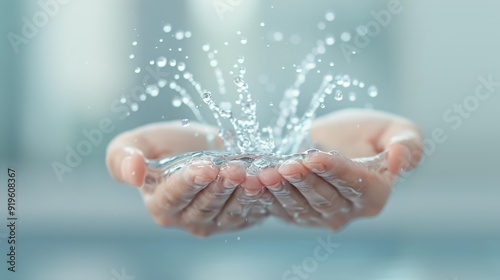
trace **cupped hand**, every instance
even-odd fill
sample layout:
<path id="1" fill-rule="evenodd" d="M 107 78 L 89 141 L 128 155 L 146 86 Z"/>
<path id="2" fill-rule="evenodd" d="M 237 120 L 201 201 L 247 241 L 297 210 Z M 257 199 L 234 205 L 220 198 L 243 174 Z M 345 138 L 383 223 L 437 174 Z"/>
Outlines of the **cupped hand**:
<path id="1" fill-rule="evenodd" d="M 421 139 L 417 128 L 410 122 L 397 116 L 373 111 L 359 110 L 345 110 L 330 115 L 317 121 L 312 129 L 311 138 L 320 147 L 327 150 L 339 149 L 331 152 L 312 150 L 308 151 L 303 159 L 287 161 L 278 168 L 267 168 L 260 172 L 259 179 L 275 197 L 287 214 L 286 219 L 298 224 L 325 227 L 337 231 L 355 218 L 373 216 L 379 213 L 384 207 L 392 187 L 400 172 L 409 170 L 415 167 L 420 159 L 422 151 Z"/>
<path id="2" fill-rule="evenodd" d="M 268 215 L 267 206 L 271 204 L 274 198 L 269 192 L 263 192 L 263 185 L 255 178 L 247 177 L 244 165 L 238 162 L 227 163 L 216 167 L 211 160 L 200 157 L 192 160 L 181 169 L 166 178 L 153 188 L 141 188 L 145 203 L 154 220 L 160 225 L 183 228 L 198 236 L 205 236 L 218 232 L 236 230 L 252 225 Z M 110 143 L 107 153 L 107 165 L 111 175 L 117 180 L 138 187 L 142 186 L 147 170 L 146 159 L 160 158 L 197 150 L 204 150 L 208 148 L 206 135 L 215 135 L 214 128 L 197 124 L 193 124 L 186 128 L 175 122 L 149 125 L 120 135 Z"/>

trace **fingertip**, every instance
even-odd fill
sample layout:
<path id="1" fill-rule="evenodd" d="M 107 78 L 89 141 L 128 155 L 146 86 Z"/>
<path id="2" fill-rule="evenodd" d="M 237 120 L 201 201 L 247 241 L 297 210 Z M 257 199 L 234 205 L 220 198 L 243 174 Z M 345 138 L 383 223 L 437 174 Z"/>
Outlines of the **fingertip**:
<path id="1" fill-rule="evenodd" d="M 327 153 L 328 152 L 319 152 L 309 155 L 305 158 L 303 162 L 305 167 L 311 171 L 317 174 L 321 174 L 326 172 L 327 170 L 332 168 L 335 165 L 334 162 L 339 153 L 335 151 Z"/>
<path id="2" fill-rule="evenodd" d="M 296 160 L 289 160 L 285 162 L 278 168 L 278 173 L 284 177 L 296 174 L 301 172 L 302 163 Z"/>
<path id="3" fill-rule="evenodd" d="M 240 164 L 236 163 L 226 163 L 221 166 L 220 169 L 219 173 L 222 178 L 230 183 L 230 185 L 235 185 L 235 186 L 240 184 L 245 180 L 246 174 L 244 167 Z"/>
<path id="4" fill-rule="evenodd" d="M 139 187 L 143 185 L 144 178 L 145 174 L 145 169 L 146 171 L 144 160 L 142 156 L 138 154 L 135 154 L 124 157 L 121 163 L 121 177 L 122 181 L 133 186 Z"/>
<path id="5" fill-rule="evenodd" d="M 186 183 L 190 185 L 194 185 L 205 186 L 212 182 L 216 180 L 218 175 L 218 169 L 210 160 L 202 159 L 197 159 L 192 162 L 186 166 L 186 169 L 182 170 Z"/>
<path id="6" fill-rule="evenodd" d="M 282 177 L 276 168 L 266 168 L 259 171 L 258 176 L 259 181 L 265 186 L 268 187 L 274 186 L 282 182 L 283 178 Z"/>
<path id="7" fill-rule="evenodd" d="M 389 172 L 395 175 L 399 175 L 401 172 L 408 171 L 411 167 L 411 153 L 408 147 L 401 143 L 392 143 L 388 150 L 388 168 Z"/>
<path id="8" fill-rule="evenodd" d="M 245 180 L 241 183 L 241 187 L 243 188 L 245 195 L 254 196 L 255 196 L 262 193 L 264 188 L 264 186 L 257 177 L 258 176 L 246 176 Z"/>

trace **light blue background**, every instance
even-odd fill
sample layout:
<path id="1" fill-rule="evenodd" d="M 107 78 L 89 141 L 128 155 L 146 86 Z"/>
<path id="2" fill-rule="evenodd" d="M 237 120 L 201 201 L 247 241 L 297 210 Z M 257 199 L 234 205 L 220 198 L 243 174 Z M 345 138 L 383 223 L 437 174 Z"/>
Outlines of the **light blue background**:
<path id="1" fill-rule="evenodd" d="M 428 155 L 416 172 L 396 187 L 384 211 L 374 219 L 356 221 L 332 238 L 341 246 L 311 274 L 309 279 L 500 279 L 500 191 L 499 180 L 500 136 L 499 123 L 500 87 L 455 130 L 442 118 L 445 112 L 475 93 L 479 75 L 500 81 L 500 40 L 498 36 L 500 1 L 401 1 L 403 8 L 370 44 L 347 63 L 338 46 L 340 33 L 372 20 L 371 11 L 384 9 L 388 1 L 246 1 L 220 19 L 214 9 L 212 0 L 166 1 L 71 0 L 16 54 L 7 40 L 8 32 L 21 33 L 22 17 L 31 17 L 41 9 L 37 1 L 2 1 L 0 7 L 0 82 L 0 209 L 6 209 L 5 168 L 14 166 L 18 173 L 18 278 L 6 272 L 4 258 L 6 250 L 5 227 L 0 227 L 1 279 L 112 279 L 112 271 L 124 269 L 138 279 L 279 279 L 286 270 L 312 256 L 318 237 L 326 238 L 330 233 L 324 230 L 299 228 L 271 220 L 245 231 L 199 239 L 181 231 L 157 227 L 147 213 L 136 190 L 113 181 L 106 172 L 104 161 L 106 144 L 118 133 L 151 122 L 192 117 L 186 108 L 171 109 L 171 92 L 163 90 L 159 97 L 142 102 L 138 111 L 122 121 L 110 109 L 110 104 L 139 84 L 146 73 L 133 74 L 135 66 L 146 67 L 147 61 L 167 52 L 165 45 L 154 51 L 166 22 L 172 23 L 174 29 L 192 30 L 193 38 L 182 47 L 190 57 L 189 67 L 207 88 L 216 88 L 214 77 L 200 48 L 207 41 L 219 46 L 222 64 L 230 67 L 241 50 L 232 45 L 224 48 L 222 42 L 235 39 L 235 30 L 244 30 L 249 37 L 268 36 L 268 32 L 279 30 L 287 36 L 300 33 L 302 40 L 297 46 L 245 49 L 249 83 L 256 97 L 264 104 L 279 100 L 281 93 L 292 81 L 294 73 L 290 66 L 298 62 L 324 32 L 317 31 L 316 25 L 328 10 L 335 10 L 336 18 L 327 31 L 338 38 L 330 57 L 335 62 L 334 73 L 350 73 L 381 89 L 378 98 L 369 101 L 375 108 L 400 114 L 418 122 L 428 139 L 435 128 L 443 128 L 449 138 Z M 95 128 L 102 118 L 111 118 L 116 128 L 73 172 L 65 174 L 60 183 L 50 165 L 55 161 L 63 162 L 67 145 L 74 147 L 83 137 L 80 130 Z M 367 100 L 355 102 L 330 103 L 323 113 L 345 107 L 364 107 Z M 278 90 L 269 94 L 257 81 L 260 73 L 267 74 Z M 315 90 L 316 84 L 312 82 L 305 86 L 305 92 Z M 262 109 L 261 120 L 269 119 L 269 113 Z M 276 70 L 287 64 L 288 71 Z M 135 39 L 140 43 L 135 48 L 131 44 Z M 262 20 L 267 28 L 258 27 Z M 132 52 L 136 59 L 127 59 Z"/>

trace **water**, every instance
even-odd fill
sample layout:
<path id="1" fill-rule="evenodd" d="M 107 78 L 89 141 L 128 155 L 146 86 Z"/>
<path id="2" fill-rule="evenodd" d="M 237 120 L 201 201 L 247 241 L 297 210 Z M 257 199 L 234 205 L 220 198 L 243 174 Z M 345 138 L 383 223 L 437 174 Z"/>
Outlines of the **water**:
<path id="1" fill-rule="evenodd" d="M 170 73 L 167 79 L 161 79 L 155 84 L 146 85 L 146 94 L 156 98 L 162 90 L 172 96 L 171 103 L 173 107 L 187 106 L 193 112 L 193 118 L 183 118 L 180 122 L 181 127 L 187 127 L 194 121 L 206 124 L 210 124 L 200 110 L 199 100 L 208 107 L 219 130 L 218 136 L 224 141 L 224 151 L 198 151 L 159 160 L 147 160 L 148 170 L 144 185 L 150 189 L 197 157 L 209 158 L 216 166 L 231 161 L 239 161 L 245 163 L 249 175 L 257 174 L 263 168 L 278 166 L 289 160 L 303 159 L 306 154 L 298 153 L 302 149 L 312 148 L 307 137 L 313 121 L 319 109 L 326 108 L 326 100 L 331 98 L 332 102 L 341 102 L 346 99 L 351 102 L 355 102 L 361 98 L 368 97 L 372 98 L 378 96 L 378 89 L 374 86 L 370 86 L 364 91 L 365 83 L 346 74 L 332 75 L 331 71 L 335 64 L 328 55 L 328 62 L 324 56 L 335 44 L 335 35 L 328 34 L 316 42 L 311 50 L 300 63 L 293 65 L 293 69 L 283 66 L 282 69 L 295 72 L 295 80 L 284 92 L 280 102 L 273 102 L 268 106 L 277 108 L 278 114 L 274 122 L 264 124 L 257 121 L 257 106 L 258 100 L 254 100 L 251 87 L 246 80 L 245 56 L 243 54 L 235 58 L 234 67 L 225 74 L 218 61 L 219 51 L 208 43 L 201 46 L 200 51 L 204 52 L 215 75 L 217 85 L 216 89 L 208 90 L 201 85 L 190 71 L 186 61 L 180 60 L 179 54 L 171 57 L 164 54 L 148 62 L 160 68 L 167 68 Z M 171 24 L 164 24 L 163 29 L 166 39 L 160 38 L 170 47 L 169 52 L 175 50 L 182 54 L 183 48 L 175 47 L 175 42 L 181 42 L 192 37 L 192 31 L 174 30 Z M 310 75 L 318 75 L 323 72 L 322 81 L 310 97 L 310 101 L 304 112 L 299 112 L 299 98 L 303 92 L 302 87 Z M 269 37 L 274 43 L 285 42 L 288 37 L 293 46 L 301 42 L 300 36 L 296 34 L 288 35 L 283 32 L 273 30 Z M 321 21 L 317 25 L 318 30 L 325 30 L 335 18 L 334 12 L 327 12 L 324 17 L 326 22 Z M 237 43 L 223 42 L 224 47 L 247 44 L 249 40 L 241 31 L 237 31 Z M 128 104 L 134 113 L 140 108 L 137 103 L 122 98 L 121 102 Z M 266 89 L 271 89 L 271 84 L 267 76 L 262 75 L 258 78 L 261 84 L 266 84 Z M 343 32 L 338 36 L 343 42 L 351 41 L 351 33 Z M 234 103 L 226 101 L 224 97 L 229 93 L 238 97 Z M 213 136 L 208 135 L 206 140 L 210 147 L 215 148 Z M 267 23 L 261 22 L 257 25 L 264 30 Z M 141 68 L 137 66 L 134 73 L 141 73 Z M 380 162 L 380 158 L 370 158 L 375 162 Z M 139 43 L 135 41 L 131 44 L 135 47 Z M 146 100 L 145 94 L 140 100 Z M 129 58 L 134 59 L 133 53 Z M 227 83 L 228 78 L 233 82 Z"/>

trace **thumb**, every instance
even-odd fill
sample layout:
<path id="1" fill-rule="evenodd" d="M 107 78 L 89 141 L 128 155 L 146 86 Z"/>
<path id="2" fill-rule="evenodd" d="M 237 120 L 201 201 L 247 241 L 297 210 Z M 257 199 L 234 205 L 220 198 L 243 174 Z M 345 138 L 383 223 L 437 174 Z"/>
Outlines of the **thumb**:
<path id="1" fill-rule="evenodd" d="M 387 148 L 388 154 L 388 169 L 393 175 L 398 175 L 402 172 L 408 171 L 416 167 L 421 159 L 422 151 L 422 147 L 420 139 L 418 135 L 412 134 L 407 134 L 399 136 L 392 138 L 390 143 Z"/>
<path id="2" fill-rule="evenodd" d="M 113 178 L 121 182 L 138 187 L 142 186 L 144 179 L 146 169 L 145 158 L 142 151 L 136 148 L 128 146 L 118 146 L 111 144 L 107 152 L 106 161 L 107 167 L 110 174 Z"/>

